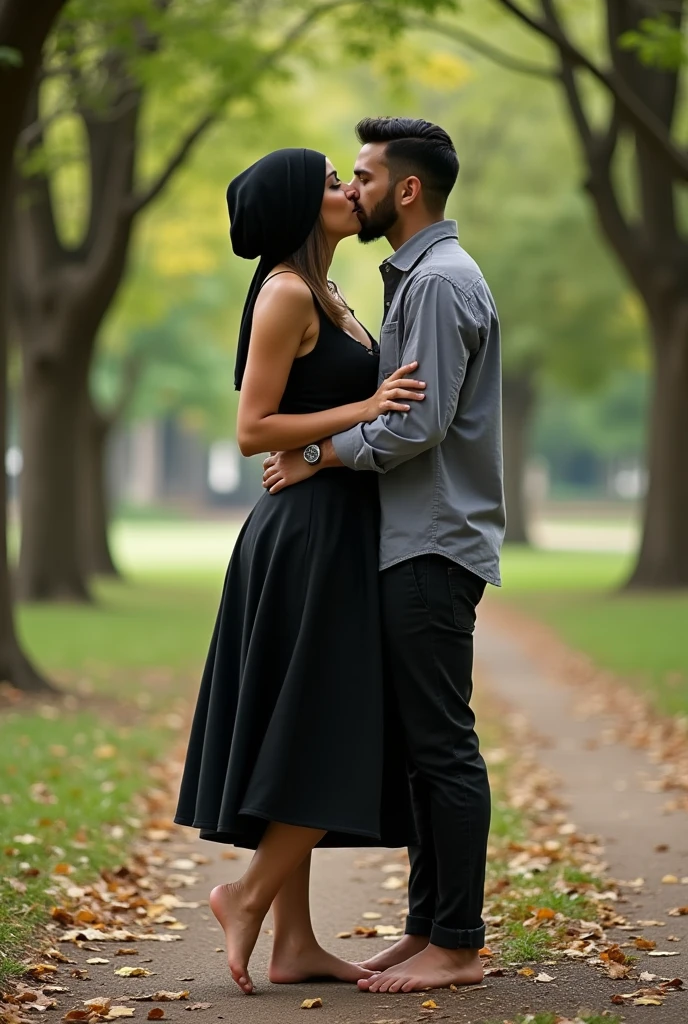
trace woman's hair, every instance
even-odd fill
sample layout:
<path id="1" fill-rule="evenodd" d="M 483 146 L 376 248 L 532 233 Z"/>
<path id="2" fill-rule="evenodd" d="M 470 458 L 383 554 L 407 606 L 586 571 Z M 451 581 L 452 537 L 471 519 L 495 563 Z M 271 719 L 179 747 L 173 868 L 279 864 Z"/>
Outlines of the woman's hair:
<path id="1" fill-rule="evenodd" d="M 346 320 L 346 308 L 342 297 L 335 285 L 328 280 L 328 271 L 331 254 L 322 225 L 321 219 L 319 218 L 302 246 L 282 262 L 297 272 L 310 287 L 325 314 L 336 326 L 343 328 Z"/>

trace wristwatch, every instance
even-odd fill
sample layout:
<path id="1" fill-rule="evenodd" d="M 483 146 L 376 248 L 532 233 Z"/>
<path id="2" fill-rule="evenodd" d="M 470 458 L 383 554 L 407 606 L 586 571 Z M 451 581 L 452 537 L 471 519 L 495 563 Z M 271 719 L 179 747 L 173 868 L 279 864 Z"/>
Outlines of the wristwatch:
<path id="1" fill-rule="evenodd" d="M 310 465 L 315 465 L 321 460 L 321 447 L 317 444 L 311 444 L 304 449 L 303 456 L 305 461 Z"/>

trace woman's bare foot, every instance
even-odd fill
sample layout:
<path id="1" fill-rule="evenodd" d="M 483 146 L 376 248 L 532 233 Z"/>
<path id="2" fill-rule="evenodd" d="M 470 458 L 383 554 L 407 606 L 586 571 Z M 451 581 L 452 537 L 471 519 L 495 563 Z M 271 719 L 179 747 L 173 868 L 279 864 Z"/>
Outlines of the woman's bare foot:
<path id="1" fill-rule="evenodd" d="M 225 935 L 228 963 L 233 979 L 245 994 L 253 993 L 253 985 L 248 970 L 249 960 L 259 935 L 261 925 L 265 915 L 251 906 L 243 894 L 240 881 L 217 886 L 210 892 L 209 903 L 212 911 L 223 929 Z"/>
<path id="2" fill-rule="evenodd" d="M 478 950 L 472 949 L 451 950 L 429 944 L 426 948 L 403 963 L 392 967 L 370 979 L 362 979 L 357 986 L 364 991 L 385 993 L 408 992 L 459 985 L 478 984 L 483 980 L 483 969 Z"/>
<path id="3" fill-rule="evenodd" d="M 315 978 L 328 979 L 345 982 L 355 983 L 359 980 L 373 977 L 373 972 L 362 967 L 339 958 L 325 950 L 315 942 L 301 949 L 294 947 L 273 949 L 268 974 L 270 982 L 278 984 L 290 984 L 308 981 Z"/>
<path id="4" fill-rule="evenodd" d="M 358 966 L 362 967 L 374 972 L 381 972 L 406 961 L 427 947 L 430 939 L 426 936 L 410 935 L 405 935 L 395 943 L 374 956 L 362 962 L 358 962 Z"/>

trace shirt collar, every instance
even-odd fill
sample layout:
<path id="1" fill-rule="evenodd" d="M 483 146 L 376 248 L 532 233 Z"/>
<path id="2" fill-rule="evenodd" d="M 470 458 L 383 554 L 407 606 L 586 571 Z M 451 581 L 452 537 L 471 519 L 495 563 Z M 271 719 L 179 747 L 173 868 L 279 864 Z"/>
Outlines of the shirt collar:
<path id="1" fill-rule="evenodd" d="M 389 264 L 402 272 L 406 272 L 414 266 L 436 242 L 446 238 L 454 238 L 458 240 L 458 228 L 456 220 L 444 220 L 434 223 L 422 229 L 410 238 L 381 265 Z"/>

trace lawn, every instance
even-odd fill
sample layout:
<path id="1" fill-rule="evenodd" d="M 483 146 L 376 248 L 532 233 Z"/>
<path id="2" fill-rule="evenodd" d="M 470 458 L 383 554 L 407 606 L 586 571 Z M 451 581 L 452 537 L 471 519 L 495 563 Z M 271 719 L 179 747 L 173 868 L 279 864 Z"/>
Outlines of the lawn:
<path id="1" fill-rule="evenodd" d="M 0 705 L 3 741 L 0 753 L 0 990 L 4 979 L 21 971 L 20 959 L 36 924 L 44 921 L 56 900 L 56 880 L 65 872 L 76 883 L 121 860 L 131 833 L 139 825 L 134 797 L 150 783 L 150 769 L 186 731 L 189 702 L 195 694 L 216 611 L 224 568 L 185 558 L 175 569 L 175 546 L 171 544 L 165 566 L 142 569 L 125 582 L 100 582 L 94 606 L 22 606 L 18 611 L 19 630 L 27 650 L 47 674 L 71 696 L 64 702 L 39 699 L 21 707 L 6 697 Z M 146 523 L 138 546 L 150 551 Z"/>
<path id="2" fill-rule="evenodd" d="M 505 550 L 503 558 L 503 591 L 494 599 L 507 601 L 551 625 L 569 645 L 588 654 L 601 666 L 612 670 L 649 695 L 659 710 L 669 714 L 688 714 L 688 592 L 654 594 L 625 592 L 620 589 L 630 567 L 628 556 L 602 553 L 536 551 L 518 547 Z"/>

